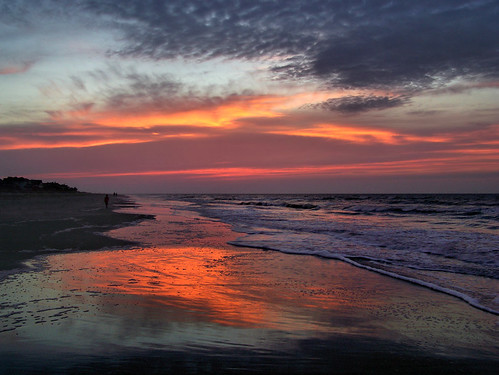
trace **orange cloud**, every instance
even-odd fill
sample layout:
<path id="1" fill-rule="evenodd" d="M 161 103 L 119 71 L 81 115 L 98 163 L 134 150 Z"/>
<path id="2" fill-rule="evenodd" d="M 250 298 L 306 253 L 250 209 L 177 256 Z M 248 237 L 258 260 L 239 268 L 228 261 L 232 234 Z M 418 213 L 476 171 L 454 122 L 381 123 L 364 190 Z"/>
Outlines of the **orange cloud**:
<path id="1" fill-rule="evenodd" d="M 281 168 L 260 168 L 242 167 L 210 168 L 175 170 L 132 171 L 126 172 L 100 172 L 96 173 L 88 172 L 74 173 L 44 174 L 44 178 L 80 178 L 140 176 L 144 177 L 165 176 L 183 176 L 187 178 L 194 178 L 231 180 L 253 178 L 275 178 L 303 176 L 362 176 L 434 174 L 464 172 L 493 172 L 498 171 L 499 152 L 493 152 L 488 155 L 471 155 L 427 158 L 409 160 L 335 165 L 308 166 Z"/>
<path id="2" fill-rule="evenodd" d="M 454 142 L 462 147 L 473 145 L 483 145 L 487 142 L 495 142 L 493 137 L 485 132 L 497 133 L 498 127 L 489 127 L 476 130 L 466 130 L 429 135 L 418 135 L 406 133 L 393 129 L 337 124 L 322 121 L 317 121 L 317 117 L 308 117 L 308 112 L 292 113 L 287 111 L 292 108 L 300 108 L 301 104 L 322 100 L 334 94 L 330 92 L 304 92 L 287 95 L 233 96 L 220 101 L 216 104 L 211 103 L 202 105 L 196 109 L 185 110 L 186 105 L 179 105 L 179 111 L 172 111 L 171 106 L 162 111 L 159 105 L 134 112 L 135 106 L 128 108 L 100 110 L 94 103 L 81 103 L 66 111 L 48 111 L 52 121 L 47 126 L 58 127 L 61 131 L 44 134 L 41 130 L 44 124 L 37 126 L 39 130 L 27 136 L 22 134 L 17 137 L 15 133 L 0 135 L 0 150 L 72 147 L 76 148 L 105 145 L 150 142 L 168 138 L 206 137 L 206 129 L 224 131 L 229 131 L 248 124 L 251 131 L 272 134 L 300 137 L 308 137 L 337 140 L 360 145 L 368 144 L 403 145 L 413 143 L 439 143 L 450 145 Z M 271 119 L 280 118 L 278 128 L 272 127 Z M 257 124 L 265 124 L 256 130 L 252 123 Z M 92 126 L 92 131 L 87 129 Z"/>
<path id="3" fill-rule="evenodd" d="M 442 136 L 429 136 L 425 137 L 398 133 L 393 130 L 388 130 L 369 128 L 348 126 L 328 124 L 318 124 L 312 128 L 300 129 L 294 129 L 274 131 L 270 131 L 271 134 L 279 134 L 297 136 L 327 138 L 334 139 L 356 143 L 370 143 L 377 142 L 395 145 L 410 142 L 447 142 L 450 138 Z"/>
<path id="4" fill-rule="evenodd" d="M 128 138 L 124 139 L 117 138 L 110 140 L 106 140 L 72 141 L 74 142 L 66 141 L 61 141 L 53 140 L 48 143 L 37 141 L 23 141 L 23 143 L 17 143 L 13 141 L 12 143 L 4 146 L 0 146 L 0 150 L 12 150 L 35 149 L 69 148 L 80 148 L 98 146 L 102 146 L 114 144 L 121 144 L 126 143 L 130 144 L 147 142 L 147 140 L 133 139 Z M 10 140 L 0 137 L 0 140 L 5 142 Z"/>
<path id="5" fill-rule="evenodd" d="M 56 121 L 67 121 L 88 122 L 107 127 L 148 127 L 168 125 L 172 126 L 189 125 L 197 126 L 231 128 L 235 127 L 235 120 L 244 118 L 257 117 L 275 118 L 283 115 L 274 109 L 289 99 L 285 97 L 273 96 L 255 96 L 253 97 L 240 97 L 235 100 L 231 100 L 210 108 L 173 112 L 157 110 L 146 111 L 145 113 L 130 113 L 111 110 L 107 111 L 90 111 L 91 107 L 80 108 L 63 112 L 61 111 L 50 113 L 52 119 Z"/>
<path id="6" fill-rule="evenodd" d="M 130 144 L 143 143 L 171 138 L 197 138 L 205 136 L 204 134 L 197 132 L 193 129 L 189 131 L 182 129 L 172 134 L 166 133 L 162 133 L 160 128 L 156 131 L 145 129 L 133 129 L 130 131 L 126 127 L 121 129 L 90 125 L 89 126 L 79 125 L 66 125 L 59 128 L 53 124 L 40 124 L 39 126 L 30 128 L 23 128 L 16 132 L 15 129 L 10 135 L 6 130 L 4 135 L 0 135 L 0 150 L 16 150 L 40 148 L 42 149 L 61 148 L 79 148 L 117 144 Z"/>

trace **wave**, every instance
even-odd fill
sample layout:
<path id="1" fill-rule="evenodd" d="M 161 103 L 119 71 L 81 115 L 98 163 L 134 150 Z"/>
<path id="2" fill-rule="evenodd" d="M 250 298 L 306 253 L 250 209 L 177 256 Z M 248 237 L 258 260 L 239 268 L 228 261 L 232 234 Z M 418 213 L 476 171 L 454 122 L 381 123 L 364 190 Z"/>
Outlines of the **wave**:
<path id="1" fill-rule="evenodd" d="M 291 203 L 285 202 L 277 203 L 261 201 L 246 201 L 244 202 L 240 202 L 239 205 L 253 206 L 268 207 L 284 207 L 296 209 L 319 209 L 319 206 L 313 204 L 305 203 Z"/>
<path id="2" fill-rule="evenodd" d="M 311 255 L 331 259 L 339 260 L 350 264 L 356 267 L 371 271 L 416 285 L 428 288 L 432 290 L 456 297 L 474 307 L 481 310 L 495 315 L 499 315 L 499 311 L 482 304 L 476 299 L 464 293 L 413 277 L 410 277 L 393 272 L 360 263 L 354 259 L 362 258 L 368 260 L 376 260 L 368 257 L 349 257 L 338 254 L 330 253 L 326 251 L 317 251 L 313 253 L 301 252 L 289 249 L 285 249 L 248 243 L 237 241 L 230 241 L 229 244 L 240 247 L 244 247 L 255 248 L 265 250 L 277 251 L 289 254 L 302 255 Z"/>
<path id="3" fill-rule="evenodd" d="M 343 210 L 357 213 L 368 214 L 379 214 L 386 213 L 390 214 L 407 215 L 444 215 L 448 214 L 452 215 L 473 216 L 483 215 L 482 210 L 473 209 L 471 210 L 463 210 L 431 208 L 417 207 L 393 207 L 365 205 L 356 205 L 354 206 L 344 206 Z"/>
<path id="4" fill-rule="evenodd" d="M 497 314 L 497 278 L 499 243 L 497 234 L 498 196 L 448 195 L 425 196 L 397 195 L 223 195 L 217 196 L 203 195 L 185 199 L 189 201 L 193 210 L 231 225 L 234 230 L 246 234 L 233 245 L 280 251 L 287 253 L 313 255 L 342 260 L 354 265 L 455 296 L 482 310 Z"/>

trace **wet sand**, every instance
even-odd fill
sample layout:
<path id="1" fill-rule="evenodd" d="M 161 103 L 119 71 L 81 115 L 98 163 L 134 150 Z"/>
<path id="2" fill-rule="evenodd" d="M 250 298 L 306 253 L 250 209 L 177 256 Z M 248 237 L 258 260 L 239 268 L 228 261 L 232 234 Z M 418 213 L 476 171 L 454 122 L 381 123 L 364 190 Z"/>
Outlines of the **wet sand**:
<path id="1" fill-rule="evenodd" d="M 233 247 L 226 242 L 239 236 L 222 223 L 203 218 L 191 212 L 159 205 L 142 197 L 143 208 L 123 210 L 130 213 L 156 214 L 156 220 L 111 231 L 112 236 L 126 242 L 137 241 L 144 245 L 135 248 L 50 255 L 33 261 L 40 270 L 12 275 L 0 283 L 0 349 L 1 373 L 188 373 L 272 373 L 277 374 L 354 373 L 434 373 L 493 374 L 497 368 L 499 353 L 496 316 L 478 310 L 455 298 L 328 259 Z"/>
<path id="2" fill-rule="evenodd" d="M 38 255 L 64 251 L 68 252 L 82 250 L 90 250 L 130 245 L 129 242 L 101 235 L 102 233 L 116 227 L 146 218 L 142 215 L 113 212 L 113 208 L 122 207 L 132 204 L 123 196 L 116 197 L 111 196 L 109 208 L 105 208 L 103 194 L 74 193 L 9 193 L 1 192 L 0 197 L 0 280 L 3 271 L 25 266 L 22 263 Z"/>

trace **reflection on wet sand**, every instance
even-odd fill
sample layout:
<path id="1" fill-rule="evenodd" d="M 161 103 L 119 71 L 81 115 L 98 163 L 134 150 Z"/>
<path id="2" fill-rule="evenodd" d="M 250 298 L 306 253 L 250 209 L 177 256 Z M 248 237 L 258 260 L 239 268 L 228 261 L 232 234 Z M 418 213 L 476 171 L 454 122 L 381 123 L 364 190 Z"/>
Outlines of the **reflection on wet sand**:
<path id="1" fill-rule="evenodd" d="M 10 310 L 10 314 L 4 314 L 4 340 L 10 332 L 9 346 L 42 344 L 47 346 L 95 354 L 113 348 L 146 348 L 157 347 L 183 349 L 236 346 L 262 350 L 290 348 L 297 344 L 290 339 L 317 338 L 338 334 L 376 335 L 379 330 L 372 322 L 361 322 L 360 316 L 381 303 L 375 298 L 366 298 L 366 292 L 358 289 L 337 288 L 340 278 L 348 277 L 348 265 L 341 265 L 343 274 L 327 277 L 330 261 L 311 258 L 312 265 L 298 277 L 296 259 L 279 253 L 221 249 L 211 248 L 148 248 L 134 250 L 94 252 L 49 256 L 46 270 L 38 273 L 24 274 L 6 281 L 3 295 L 10 303 L 3 304 L 4 311 Z M 335 311 L 337 322 L 331 322 L 331 311 Z M 23 294 L 17 294 L 22 285 Z M 318 285 L 315 278 L 323 280 Z M 348 320 L 355 324 L 344 324 Z"/>
<path id="2" fill-rule="evenodd" d="M 84 292 L 92 291 L 101 295 L 103 307 L 110 305 L 105 299 L 115 295 L 135 296 L 134 303 L 145 308 L 157 309 L 163 312 L 167 309 L 178 311 L 180 315 L 177 320 L 184 321 L 188 315 L 195 320 L 239 327 L 281 329 L 299 332 L 304 330 L 329 331 L 330 327 L 305 315 L 308 310 L 354 307 L 360 309 L 382 304 L 373 295 L 366 300 L 366 293 L 356 289 L 352 290 L 338 289 L 331 285 L 326 290 L 324 284 L 339 276 L 325 278 L 321 285 L 310 280 L 304 283 L 293 277 L 293 262 L 286 264 L 287 256 L 256 256 L 246 251 L 231 251 L 213 248 L 149 248 L 138 251 L 134 250 L 121 252 L 101 252 L 51 257 L 51 269 L 74 271 L 60 273 L 60 286 L 67 290 Z M 314 260 L 327 268 L 327 261 Z M 313 272 L 319 271 L 316 264 Z"/>
<path id="3" fill-rule="evenodd" d="M 395 280 L 389 284 L 383 276 L 362 271 L 347 264 L 324 259 L 250 250 L 188 247 L 179 248 L 151 248 L 56 255 L 47 258 L 48 266 L 44 272 L 22 275 L 6 281 L 2 295 L 10 304 L 4 302 L 4 330 L 11 333 L 11 339 L 19 343 L 51 345 L 95 352 L 121 347 L 134 348 L 171 347 L 188 349 L 195 347 L 213 348 L 223 346 L 241 346 L 259 350 L 275 348 L 292 350 L 299 340 L 322 339 L 334 337 L 372 338 L 422 344 L 429 350 L 448 347 L 454 350 L 494 343 L 479 324 L 464 312 L 457 315 L 446 315 L 446 311 L 459 310 L 460 303 L 445 295 L 446 304 L 432 302 L 432 292 L 416 289 L 421 294 L 419 300 L 409 303 L 400 298 L 401 293 L 414 293 L 412 286 Z M 23 295 L 16 294 L 22 285 Z"/>

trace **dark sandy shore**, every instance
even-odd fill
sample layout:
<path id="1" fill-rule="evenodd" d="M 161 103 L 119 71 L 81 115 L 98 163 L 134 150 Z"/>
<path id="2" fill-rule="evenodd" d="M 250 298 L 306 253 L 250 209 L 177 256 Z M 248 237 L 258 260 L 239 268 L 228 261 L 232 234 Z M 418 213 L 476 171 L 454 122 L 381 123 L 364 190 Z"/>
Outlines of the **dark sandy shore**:
<path id="1" fill-rule="evenodd" d="M 357 268 L 342 262 L 327 259 L 232 247 L 226 243 L 239 235 L 224 224 L 204 218 L 179 206 L 159 205 L 147 198 L 139 198 L 141 209 L 122 209 L 120 214 L 103 211 L 100 196 L 95 203 L 91 197 L 82 198 L 77 209 L 75 200 L 68 200 L 64 215 L 69 211 L 92 212 L 79 217 L 100 228 L 117 225 L 120 220 L 116 215 L 132 219 L 154 214 L 157 218 L 108 232 L 115 239 L 103 240 L 106 247 L 134 241 L 143 244 L 132 248 L 52 254 L 32 262 L 40 265 L 31 272 L 13 274 L 0 282 L 0 374 L 92 374 L 96 373 L 125 374 L 445 374 L 495 374 L 499 364 L 498 325 L 497 317 L 474 308 L 455 298 Z M 71 249 L 72 243 L 64 244 L 61 236 L 59 249 Z"/>
<path id="2" fill-rule="evenodd" d="M 68 252 L 82 250 L 91 250 L 129 245 L 129 242 L 102 235 L 102 233 L 116 227 L 146 218 L 142 215 L 118 213 L 112 209 L 132 204 L 124 196 L 111 197 L 109 208 L 105 208 L 104 195 L 83 193 L 0 193 L 0 271 L 21 267 L 23 262 L 38 255 L 63 251 Z"/>

